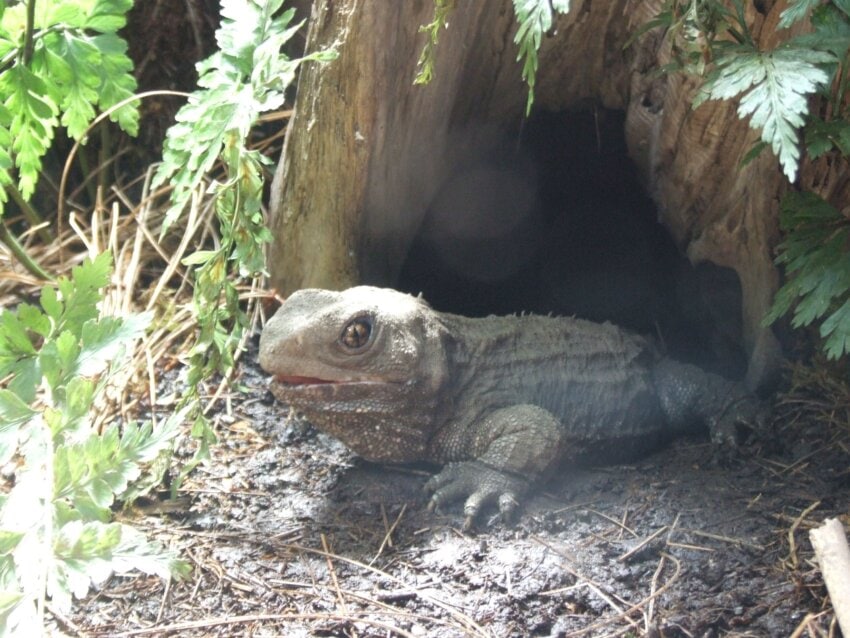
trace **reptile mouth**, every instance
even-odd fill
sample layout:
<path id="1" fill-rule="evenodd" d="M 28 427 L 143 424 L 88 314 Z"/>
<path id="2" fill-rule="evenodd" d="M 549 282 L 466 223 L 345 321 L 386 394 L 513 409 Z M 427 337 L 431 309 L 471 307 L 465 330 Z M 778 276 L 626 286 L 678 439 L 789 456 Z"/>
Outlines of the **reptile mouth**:
<path id="1" fill-rule="evenodd" d="M 292 375 L 278 375 L 274 377 L 278 383 L 289 386 L 318 385 L 340 383 L 336 381 L 312 377 Z"/>
<path id="2" fill-rule="evenodd" d="M 393 385 L 393 383 L 385 380 L 364 378 L 365 379 L 341 379 L 337 380 L 297 375 L 275 375 L 274 380 L 280 385 L 288 387 L 319 386 L 344 386 L 367 385 Z"/>

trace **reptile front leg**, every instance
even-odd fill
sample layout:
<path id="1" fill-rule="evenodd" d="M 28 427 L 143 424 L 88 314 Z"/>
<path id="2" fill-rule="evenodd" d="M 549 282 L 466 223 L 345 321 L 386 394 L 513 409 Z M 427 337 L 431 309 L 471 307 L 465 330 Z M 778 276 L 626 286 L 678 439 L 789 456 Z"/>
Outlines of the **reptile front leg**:
<path id="1" fill-rule="evenodd" d="M 465 497 L 464 512 L 465 516 L 464 529 L 469 529 L 474 519 L 484 506 L 497 501 L 502 520 L 510 519 L 521 497 L 525 495 L 530 485 L 540 478 L 559 457 L 565 429 L 549 411 L 534 405 L 523 404 L 496 410 L 485 417 L 471 424 L 463 437 L 447 443 L 449 447 L 463 447 L 462 454 L 471 460 L 451 462 L 427 482 L 425 490 L 432 493 L 429 505 L 431 509 Z M 459 453 L 456 449 L 451 451 L 453 457 Z"/>

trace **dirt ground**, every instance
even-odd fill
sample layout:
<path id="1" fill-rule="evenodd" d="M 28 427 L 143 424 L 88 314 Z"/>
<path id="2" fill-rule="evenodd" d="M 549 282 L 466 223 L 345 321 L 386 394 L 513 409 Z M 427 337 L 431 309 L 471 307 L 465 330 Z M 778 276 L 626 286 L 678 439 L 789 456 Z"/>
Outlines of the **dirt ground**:
<path id="1" fill-rule="evenodd" d="M 339 443 L 288 417 L 286 409 L 272 401 L 250 354 L 239 381 L 247 390 L 232 396 L 217 419 L 219 439 L 212 462 L 193 473 L 168 514 L 140 506 L 124 515 L 182 553 L 194 566 L 190 581 L 165 583 L 147 576 L 114 577 L 77 607 L 70 618 L 55 618 L 56 628 L 65 634 L 93 636 L 587 636 L 839 636 L 808 538 L 808 530 L 828 516 L 846 516 L 850 496 L 848 399 L 834 383 L 810 372 L 790 397 L 778 402 L 775 450 L 757 449 L 723 467 L 713 463 L 708 439 L 681 440 L 633 464 L 563 471 L 530 497 L 514 526 L 483 519 L 472 534 L 461 533 L 461 508 L 439 514 L 426 512 L 422 490 L 429 468 L 374 466 L 355 457 Z"/>

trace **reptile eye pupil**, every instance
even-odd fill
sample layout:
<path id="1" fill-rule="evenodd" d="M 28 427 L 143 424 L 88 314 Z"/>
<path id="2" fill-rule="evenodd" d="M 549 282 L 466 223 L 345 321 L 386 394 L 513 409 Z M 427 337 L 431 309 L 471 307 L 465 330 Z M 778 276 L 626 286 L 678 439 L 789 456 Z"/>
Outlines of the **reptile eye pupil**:
<path id="1" fill-rule="evenodd" d="M 366 317 L 362 317 L 351 320 L 345 327 L 340 339 L 344 346 L 350 349 L 359 349 L 365 346 L 369 341 L 372 331 L 372 324 L 370 319 Z"/>

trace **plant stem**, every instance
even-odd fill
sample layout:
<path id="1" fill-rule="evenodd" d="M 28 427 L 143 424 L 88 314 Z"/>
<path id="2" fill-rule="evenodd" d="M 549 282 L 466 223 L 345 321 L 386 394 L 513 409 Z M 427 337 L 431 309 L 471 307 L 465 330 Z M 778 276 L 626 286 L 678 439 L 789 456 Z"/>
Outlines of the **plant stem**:
<path id="1" fill-rule="evenodd" d="M 11 252 L 17 259 L 29 272 L 35 276 L 45 280 L 52 281 L 53 277 L 41 268 L 30 256 L 24 249 L 13 235 L 9 231 L 5 224 L 0 219 L 0 241 L 8 247 Z"/>
<path id="2" fill-rule="evenodd" d="M 99 191 L 103 197 L 107 193 L 106 174 L 106 168 L 108 165 L 108 160 L 110 155 L 109 150 L 111 147 L 110 122 L 105 120 L 100 127 L 100 135 L 101 141 L 98 158 L 98 164 L 97 187 L 95 191 Z"/>
<path id="3" fill-rule="evenodd" d="M 87 147 L 80 147 L 77 156 L 81 171 L 85 177 L 85 186 L 91 205 L 95 206 L 97 202 L 97 187 L 92 179 L 89 179 L 92 173 L 88 155 Z"/>
<path id="4" fill-rule="evenodd" d="M 38 227 L 37 233 L 44 244 L 50 244 L 53 240 L 53 235 L 49 228 L 42 225 L 44 221 L 36 210 L 25 200 L 20 192 L 13 183 L 9 183 L 6 188 L 11 197 L 18 206 L 29 224 L 34 227 Z"/>
<path id="5" fill-rule="evenodd" d="M 33 38 L 36 0 L 28 0 L 27 7 L 27 17 L 25 39 L 25 43 L 23 53 L 23 61 L 24 65 L 28 66 L 32 58 L 34 46 L 34 42 Z"/>

